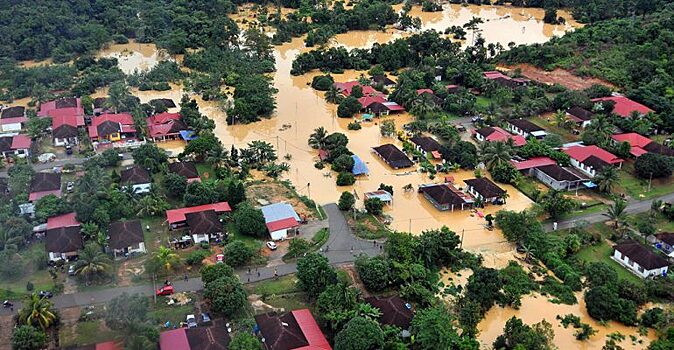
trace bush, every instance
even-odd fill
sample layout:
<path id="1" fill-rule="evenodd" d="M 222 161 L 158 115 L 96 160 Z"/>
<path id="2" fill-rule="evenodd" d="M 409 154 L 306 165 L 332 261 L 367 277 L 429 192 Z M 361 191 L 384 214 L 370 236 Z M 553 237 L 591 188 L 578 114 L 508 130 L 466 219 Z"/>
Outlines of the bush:
<path id="1" fill-rule="evenodd" d="M 334 79 L 329 75 L 320 75 L 314 77 L 311 84 L 312 88 L 313 88 L 320 91 L 326 91 L 330 89 L 334 82 Z"/>
<path id="2" fill-rule="evenodd" d="M 255 253 L 254 250 L 243 242 L 238 240 L 227 244 L 224 248 L 223 253 L 225 257 L 225 262 L 229 265 L 233 267 L 237 267 L 242 266 L 248 263 Z"/>
<path id="3" fill-rule="evenodd" d="M 348 172 L 341 172 L 340 174 L 339 172 L 336 182 L 337 186 L 349 186 L 354 184 L 355 182 L 355 177 L 352 173 Z"/>
<path id="4" fill-rule="evenodd" d="M 663 324 L 666 320 L 663 308 L 656 307 L 651 309 L 650 309 L 643 313 L 640 320 L 641 325 L 648 327 L 654 328 L 658 328 L 658 326 Z"/>
<path id="5" fill-rule="evenodd" d="M 267 237 L 267 230 L 264 217 L 261 211 L 247 204 L 240 206 L 234 213 L 232 217 L 234 225 L 238 233 L 245 235 L 256 237 Z"/>
<path id="6" fill-rule="evenodd" d="M 379 198 L 370 198 L 364 201 L 367 212 L 373 215 L 378 215 L 382 214 L 383 210 L 384 204 Z"/>
<path id="7" fill-rule="evenodd" d="M 672 176 L 672 162 L 670 157 L 653 153 L 647 153 L 637 158 L 634 164 L 635 173 L 639 178 L 648 179 L 652 176 L 654 178 L 662 178 Z"/>
<path id="8" fill-rule="evenodd" d="M 509 184 L 513 183 L 513 181 L 517 179 L 518 172 L 512 164 L 508 163 L 499 163 L 492 169 L 491 174 L 494 180 L 494 181 L 502 183 Z"/>
<path id="9" fill-rule="evenodd" d="M 185 263 L 191 266 L 195 266 L 200 265 L 204 259 L 210 255 L 210 252 L 207 250 L 200 249 L 202 250 L 195 250 L 189 253 L 185 259 Z"/>
<path id="10" fill-rule="evenodd" d="M 13 330 L 11 341 L 11 348 L 14 350 L 37 350 L 45 348 L 48 339 L 46 333 L 30 325 L 23 325 Z"/>
<path id="11" fill-rule="evenodd" d="M 350 130 L 358 130 L 362 129 L 362 127 L 360 123 L 356 121 L 354 122 L 352 122 L 347 125 L 347 129 Z"/>
<path id="12" fill-rule="evenodd" d="M 338 106 L 337 113 L 338 117 L 343 118 L 350 118 L 360 111 L 361 107 L 362 107 L 358 99 L 352 96 L 349 96 L 342 100 Z"/>
<path id="13" fill-rule="evenodd" d="M 353 168 L 355 162 L 353 158 L 349 155 L 345 154 L 343 154 L 333 160 L 332 166 L 332 170 L 340 173 L 343 172 L 351 172 Z"/>
<path id="14" fill-rule="evenodd" d="M 327 258 L 317 253 L 310 253 L 299 259 L 297 263 L 297 272 L 298 286 L 307 293 L 310 298 L 316 298 L 328 286 L 336 283 L 337 279 L 334 268 L 330 265 Z"/>
<path id="15" fill-rule="evenodd" d="M 351 192 L 347 191 L 343 191 L 339 199 L 338 206 L 340 210 L 344 211 L 348 211 L 352 209 L 355 203 L 355 198 L 354 196 Z"/>
<path id="16" fill-rule="evenodd" d="M 311 248 L 311 244 L 306 240 L 302 238 L 295 238 L 290 241 L 287 256 L 296 258 L 308 252 Z"/>
<path id="17" fill-rule="evenodd" d="M 391 268 L 389 263 L 385 258 L 379 257 L 375 257 L 371 258 L 361 254 L 355 261 L 355 267 L 358 274 L 366 289 L 373 292 L 381 291 L 387 288 L 391 279 Z"/>

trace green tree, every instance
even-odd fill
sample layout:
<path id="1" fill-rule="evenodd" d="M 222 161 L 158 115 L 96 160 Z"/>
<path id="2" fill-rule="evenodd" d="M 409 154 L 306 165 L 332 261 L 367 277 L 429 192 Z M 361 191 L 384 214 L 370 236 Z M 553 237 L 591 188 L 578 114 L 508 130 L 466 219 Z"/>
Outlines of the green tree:
<path id="1" fill-rule="evenodd" d="M 460 237 L 444 226 L 440 229 L 423 231 L 418 238 L 417 252 L 416 256 L 423 262 L 426 267 L 431 268 L 449 267 L 461 260 L 463 256 L 458 247 L 460 243 Z"/>
<path id="2" fill-rule="evenodd" d="M 317 149 L 321 149 L 325 147 L 325 142 L 328 135 L 327 131 L 324 127 L 320 127 L 313 130 L 315 131 L 310 135 L 308 142 L 308 143 L 312 148 Z"/>
<path id="3" fill-rule="evenodd" d="M 575 207 L 575 203 L 573 200 L 566 197 L 564 195 L 561 191 L 553 190 L 549 190 L 540 200 L 540 204 L 543 209 L 547 212 L 552 219 L 556 219 L 571 211 Z"/>
<path id="4" fill-rule="evenodd" d="M 267 230 L 264 217 L 261 210 L 254 208 L 247 204 L 241 206 L 233 213 L 232 218 L 235 228 L 239 234 L 255 237 L 267 237 Z"/>
<path id="5" fill-rule="evenodd" d="M 348 96 L 339 103 L 337 110 L 337 116 L 341 118 L 352 118 L 355 114 L 359 112 L 362 107 L 358 99 L 352 96 Z"/>
<path id="6" fill-rule="evenodd" d="M 337 277 L 333 267 L 331 267 L 327 258 L 317 253 L 308 253 L 307 255 L 299 259 L 297 263 L 297 270 L 298 286 L 305 291 L 310 298 L 315 298 L 329 286 L 336 283 Z"/>
<path id="7" fill-rule="evenodd" d="M 335 332 L 341 330 L 346 322 L 353 317 L 358 304 L 359 290 L 348 286 L 344 283 L 338 283 L 329 286 L 320 294 L 316 302 L 316 307 L 320 316 L 321 320 L 328 324 L 330 329 Z"/>
<path id="8" fill-rule="evenodd" d="M 298 257 L 309 251 L 311 248 L 311 244 L 306 240 L 302 238 L 296 237 L 290 241 L 287 255 L 291 257 Z"/>
<path id="9" fill-rule="evenodd" d="M 383 211 L 384 203 L 378 198 L 370 198 L 365 200 L 364 204 L 367 211 L 369 213 L 376 216 L 377 215 L 381 215 Z"/>
<path id="10" fill-rule="evenodd" d="M 519 173 L 515 167 L 510 163 L 501 163 L 494 166 L 490 173 L 491 173 L 493 180 L 502 183 L 510 184 L 514 182 L 518 177 Z"/>
<path id="11" fill-rule="evenodd" d="M 43 331 L 48 329 L 57 321 L 58 317 L 56 313 L 53 309 L 53 303 L 45 297 L 41 297 L 35 292 L 25 299 L 21 310 L 19 311 L 18 316 L 19 323 L 23 325 L 27 325 L 41 328 Z"/>
<path id="12" fill-rule="evenodd" d="M 37 350 L 44 349 L 47 344 L 47 336 L 45 332 L 29 325 L 23 325 L 14 329 L 13 334 L 12 332 L 11 346 L 13 350 Z"/>
<path id="13" fill-rule="evenodd" d="M 355 163 L 354 159 L 349 155 L 345 154 L 342 154 L 333 160 L 332 166 L 332 170 L 338 172 L 338 173 L 345 172 L 351 172 Z"/>
<path id="14" fill-rule="evenodd" d="M 122 111 L 128 111 L 132 107 L 129 101 L 132 96 L 127 85 L 122 81 L 118 81 L 111 84 L 108 92 L 108 96 L 104 104 L 106 108 L 111 108 L 115 114 Z"/>
<path id="15" fill-rule="evenodd" d="M 332 86 L 325 92 L 325 99 L 328 103 L 335 104 L 339 104 L 341 101 L 342 96 L 340 94 L 336 87 Z"/>
<path id="16" fill-rule="evenodd" d="M 147 270 L 152 273 L 156 273 L 161 275 L 170 273 L 182 265 L 182 260 L 179 255 L 175 253 L 172 249 L 164 246 L 160 246 L 156 252 L 152 253 L 149 259 L 147 260 L 146 265 Z"/>
<path id="17" fill-rule="evenodd" d="M 221 313 L 228 317 L 232 317 L 241 313 L 248 307 L 247 294 L 237 276 L 222 276 L 215 280 L 205 284 L 204 289 L 204 297 L 209 300 L 214 312 Z"/>
<path id="18" fill-rule="evenodd" d="M 163 178 L 163 185 L 167 195 L 173 198 L 183 198 L 188 184 L 186 177 L 179 175 L 175 173 L 166 173 Z"/>
<path id="19" fill-rule="evenodd" d="M 609 166 L 604 168 L 595 176 L 593 181 L 596 182 L 600 191 L 606 193 L 611 193 L 614 184 L 619 180 L 619 176 L 618 171 L 615 167 Z"/>
<path id="20" fill-rule="evenodd" d="M 212 265 L 208 265 L 204 266 L 200 269 L 200 273 L 203 283 L 209 283 L 215 281 L 221 277 L 228 276 L 234 276 L 234 270 L 229 265 L 225 264 L 216 264 Z"/>
<path id="21" fill-rule="evenodd" d="M 625 200 L 617 199 L 612 205 L 607 208 L 607 212 L 602 215 L 606 216 L 610 221 L 612 221 L 616 230 L 619 230 L 626 222 L 626 213 L 625 211 L 627 207 L 627 203 Z"/>
<path id="22" fill-rule="evenodd" d="M 585 268 L 585 273 L 588 281 L 591 287 L 597 287 L 605 285 L 612 286 L 617 286 L 618 280 L 618 276 L 616 271 L 612 267 L 607 264 L 603 262 L 594 262 L 589 264 Z"/>
<path id="23" fill-rule="evenodd" d="M 159 148 L 156 144 L 152 143 L 147 143 L 142 145 L 133 151 L 132 156 L 133 154 L 134 164 L 141 166 L 147 169 L 153 173 L 156 173 L 160 171 L 162 164 L 166 164 L 168 160 L 168 157 L 165 151 Z"/>
<path id="24" fill-rule="evenodd" d="M 356 180 L 354 175 L 350 172 L 340 172 L 338 175 L 336 182 L 337 186 L 349 186 L 354 184 Z"/>
<path id="25" fill-rule="evenodd" d="M 108 328 L 115 330 L 128 332 L 137 330 L 137 325 L 145 324 L 148 320 L 149 306 L 149 302 L 148 298 L 139 294 L 134 294 L 130 295 L 125 292 L 109 301 L 104 314 L 104 319 Z"/>
<path id="26" fill-rule="evenodd" d="M 659 178 L 664 178 L 672 175 L 672 161 L 670 157 L 654 153 L 647 153 L 640 156 L 635 160 L 634 165 L 635 174 L 639 177 L 644 179 Z"/>
<path id="27" fill-rule="evenodd" d="M 44 222 L 47 218 L 65 213 L 69 211 L 69 206 L 65 200 L 54 195 L 50 194 L 39 199 L 35 204 L 35 215 L 37 219 Z"/>
<path id="28" fill-rule="evenodd" d="M 221 142 L 217 137 L 210 132 L 203 132 L 198 138 L 191 141 L 186 145 L 183 151 L 180 155 L 181 158 L 193 157 L 198 162 L 203 162 L 208 154 L 221 154 L 223 151 Z"/>
<path id="29" fill-rule="evenodd" d="M 502 142 L 486 142 L 481 145 L 481 157 L 482 161 L 486 164 L 488 170 L 491 171 L 497 166 L 503 164 L 510 164 L 510 160 L 512 159 L 512 147 L 508 143 Z"/>
<path id="30" fill-rule="evenodd" d="M 396 129 L 395 122 L 391 119 L 387 119 L 380 122 L 380 134 L 385 137 L 391 137 L 396 134 L 395 133 Z"/>
<path id="31" fill-rule="evenodd" d="M 384 333 L 377 322 L 361 317 L 353 317 L 345 326 L 335 337 L 335 350 L 372 350 L 381 349 L 384 343 Z"/>
<path id="32" fill-rule="evenodd" d="M 240 331 L 235 334 L 232 338 L 228 346 L 229 350 L 262 350 L 262 344 L 259 339 L 259 338 L 250 333 Z"/>
<path id="33" fill-rule="evenodd" d="M 355 264 L 356 270 L 358 273 L 359 277 L 367 290 L 374 292 L 382 291 L 388 287 L 391 280 L 391 267 L 389 263 L 385 258 L 379 257 L 374 257 L 370 258 L 365 255 L 361 255 L 356 259 Z"/>
<path id="34" fill-rule="evenodd" d="M 225 257 L 225 262 L 229 265 L 233 267 L 238 267 L 247 264 L 250 260 L 255 254 L 254 250 L 242 241 L 236 240 L 224 246 L 223 253 Z"/>
<path id="35" fill-rule="evenodd" d="M 478 303 L 483 311 L 488 310 L 497 301 L 502 298 L 501 289 L 502 285 L 498 270 L 488 268 L 478 268 L 472 276 L 470 276 L 466 285 L 466 291 L 465 296 Z"/>
<path id="36" fill-rule="evenodd" d="M 317 75 L 319 76 L 315 76 L 312 80 L 311 87 L 319 91 L 327 91 L 333 86 L 334 80 L 331 75 Z M 362 89 L 361 92 L 362 94 Z"/>
<path id="37" fill-rule="evenodd" d="M 551 350 L 554 348 L 552 342 L 554 336 L 554 332 L 551 324 L 544 320 L 532 326 L 526 325 L 519 318 L 513 317 L 506 322 L 504 329 L 504 333 L 498 337 L 493 344 L 495 349 L 517 350 L 521 349 L 534 350 Z"/>
<path id="38" fill-rule="evenodd" d="M 74 266 L 76 275 L 81 276 L 89 283 L 93 280 L 109 276 L 111 270 L 112 262 L 106 254 L 102 252 L 101 247 L 95 243 L 89 243 L 80 251 L 78 260 Z"/>
<path id="39" fill-rule="evenodd" d="M 454 318 L 444 305 L 439 305 L 430 308 L 419 310 L 413 318 L 410 331 L 415 337 L 416 348 L 425 350 L 440 349 L 450 349 L 475 350 L 479 349 L 479 344 L 475 339 L 459 336 L 457 330 L 452 326 L 455 322 Z"/>
<path id="40" fill-rule="evenodd" d="M 350 192 L 348 191 L 344 191 L 340 196 L 338 204 L 339 209 L 343 211 L 348 211 L 352 209 L 355 204 L 355 199 L 354 195 Z"/>

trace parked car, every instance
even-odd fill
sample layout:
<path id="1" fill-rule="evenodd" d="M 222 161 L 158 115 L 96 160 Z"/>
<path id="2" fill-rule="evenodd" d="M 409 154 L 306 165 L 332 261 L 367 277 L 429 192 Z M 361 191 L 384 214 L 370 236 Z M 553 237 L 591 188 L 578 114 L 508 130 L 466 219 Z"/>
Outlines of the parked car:
<path id="1" fill-rule="evenodd" d="M 224 254 L 217 254 L 216 257 L 216 263 L 224 263 Z"/>
<path id="2" fill-rule="evenodd" d="M 174 287 L 170 285 L 167 285 L 157 289 L 156 294 L 158 296 L 165 296 L 172 295 L 174 292 Z"/>
<path id="3" fill-rule="evenodd" d="M 277 247 L 276 243 L 272 241 L 268 241 L 266 244 L 269 249 L 272 250 L 276 250 L 277 248 Z"/>
<path id="4" fill-rule="evenodd" d="M 70 265 L 68 269 L 68 275 L 70 276 L 74 276 L 76 274 L 75 269 L 75 265 Z"/>
<path id="5" fill-rule="evenodd" d="M 69 193 L 73 192 L 74 188 L 74 182 L 67 182 L 66 187 L 66 191 Z"/>
<path id="6" fill-rule="evenodd" d="M 51 298 L 53 297 L 53 293 L 49 291 L 42 291 L 42 290 L 38 292 L 38 296 L 42 298 L 42 297 Z"/>
<path id="7" fill-rule="evenodd" d="M 209 314 L 205 312 L 203 314 L 202 312 L 200 316 L 201 320 L 202 325 L 203 324 L 207 324 L 211 322 L 211 319 Z"/>
<path id="8" fill-rule="evenodd" d="M 73 150 L 72 146 L 69 146 L 69 145 L 65 147 L 65 150 L 67 155 L 71 155 L 73 154 Z"/>
<path id="9" fill-rule="evenodd" d="M 187 327 L 190 328 L 194 328 L 198 326 L 197 322 L 196 321 L 195 315 L 191 314 L 188 314 L 186 318 Z"/>

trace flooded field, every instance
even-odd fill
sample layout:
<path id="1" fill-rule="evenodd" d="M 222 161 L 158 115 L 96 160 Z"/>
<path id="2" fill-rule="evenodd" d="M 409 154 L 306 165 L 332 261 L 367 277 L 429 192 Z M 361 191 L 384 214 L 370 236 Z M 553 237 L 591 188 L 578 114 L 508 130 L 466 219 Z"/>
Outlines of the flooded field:
<path id="1" fill-rule="evenodd" d="M 155 66 L 160 61 L 170 59 L 170 57 L 167 53 L 158 50 L 155 44 L 138 43 L 131 41 L 127 44 L 113 44 L 99 52 L 98 57 L 113 58 L 117 58 L 120 69 L 126 74 L 131 74 L 137 70 L 139 71 L 148 70 Z"/>

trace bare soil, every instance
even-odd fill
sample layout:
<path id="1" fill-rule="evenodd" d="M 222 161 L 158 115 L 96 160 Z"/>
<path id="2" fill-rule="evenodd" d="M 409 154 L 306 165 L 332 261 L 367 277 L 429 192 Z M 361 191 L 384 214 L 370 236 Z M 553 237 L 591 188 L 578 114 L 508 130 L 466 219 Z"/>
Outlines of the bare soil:
<path id="1" fill-rule="evenodd" d="M 595 84 L 605 85 L 612 88 L 616 88 L 616 86 L 604 80 L 596 78 L 587 78 L 574 75 L 573 72 L 562 69 L 556 69 L 552 71 L 547 71 L 529 64 L 520 64 L 507 68 L 512 69 L 520 69 L 523 75 L 530 79 L 543 83 L 550 84 L 559 84 L 573 90 L 580 90 L 588 88 Z"/>
<path id="2" fill-rule="evenodd" d="M 281 184 L 276 182 L 264 182 L 247 186 L 246 191 L 247 198 L 251 200 L 257 205 L 257 200 L 262 199 L 270 203 L 270 204 L 280 202 L 286 202 L 292 206 L 301 218 L 305 217 L 309 220 L 315 218 L 313 211 L 308 208 L 303 202 L 288 189 Z"/>

